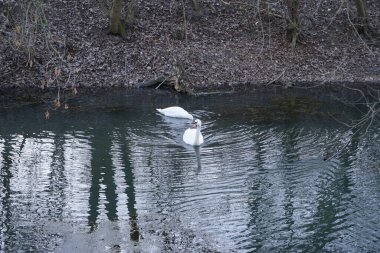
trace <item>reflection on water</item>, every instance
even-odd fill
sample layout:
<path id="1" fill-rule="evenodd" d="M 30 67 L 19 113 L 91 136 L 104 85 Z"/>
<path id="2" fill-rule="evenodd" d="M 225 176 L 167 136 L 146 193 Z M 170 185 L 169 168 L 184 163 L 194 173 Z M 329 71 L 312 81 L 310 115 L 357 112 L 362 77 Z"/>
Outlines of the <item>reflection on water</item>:
<path id="1" fill-rule="evenodd" d="M 43 107 L 0 110 L 0 194 L 0 252 L 28 251 L 85 252 L 215 252 L 277 252 L 372 252 L 380 252 L 380 203 L 379 126 L 375 125 L 365 134 L 355 134 L 329 117 L 342 115 L 342 106 L 326 99 L 283 96 L 272 97 L 264 94 L 199 96 L 191 98 L 165 94 L 148 94 L 144 92 L 103 96 L 81 101 L 74 101 L 69 111 L 53 113 L 48 121 L 44 120 Z M 182 106 L 201 119 L 205 144 L 195 148 L 182 143 L 182 134 L 189 124 L 189 120 L 168 118 L 158 114 L 154 109 L 176 104 Z"/>

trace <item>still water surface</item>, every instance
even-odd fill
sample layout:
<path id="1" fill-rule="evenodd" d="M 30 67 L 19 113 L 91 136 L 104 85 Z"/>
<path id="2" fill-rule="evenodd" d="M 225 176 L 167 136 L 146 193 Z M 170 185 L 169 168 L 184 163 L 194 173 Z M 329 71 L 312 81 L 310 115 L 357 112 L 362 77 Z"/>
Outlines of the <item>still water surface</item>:
<path id="1" fill-rule="evenodd" d="M 0 109 L 0 252 L 50 251 L 59 252 L 380 252 L 380 163 L 378 158 L 380 147 L 379 125 L 373 125 L 365 134 L 361 130 L 357 134 L 332 118 L 357 117 L 356 113 L 337 102 L 315 94 L 311 96 L 266 93 L 185 97 L 163 93 L 149 93 L 145 91 L 103 95 L 69 102 L 70 109 L 51 112 L 49 121 L 44 118 L 45 106 Z M 188 146 L 182 142 L 182 135 L 190 122 L 186 120 L 166 118 L 158 114 L 154 109 L 178 104 L 201 120 L 205 143 L 199 149 Z"/>

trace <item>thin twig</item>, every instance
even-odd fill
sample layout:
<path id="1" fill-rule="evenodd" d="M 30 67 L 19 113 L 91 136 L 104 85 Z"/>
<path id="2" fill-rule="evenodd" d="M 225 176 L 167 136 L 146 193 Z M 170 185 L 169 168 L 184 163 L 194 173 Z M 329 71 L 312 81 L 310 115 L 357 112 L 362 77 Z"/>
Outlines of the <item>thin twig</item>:
<path id="1" fill-rule="evenodd" d="M 163 83 L 167 81 L 167 78 L 166 78 L 154 89 L 158 89 Z"/>
<path id="2" fill-rule="evenodd" d="M 376 56 L 375 55 L 372 50 L 371 50 L 367 44 L 360 35 L 359 32 L 353 23 L 350 17 L 349 11 L 349 7 L 347 6 L 347 16 L 348 20 L 353 28 L 355 32 L 355 33 L 358 37 L 362 43 L 372 56 Z M 347 5 L 348 5 L 349 2 L 347 0 Z"/>
<path id="3" fill-rule="evenodd" d="M 267 83 L 267 85 L 273 84 L 273 83 L 277 81 L 284 75 L 286 70 L 284 69 L 281 73 L 280 75 L 279 75 L 274 79 Z"/>
<path id="4" fill-rule="evenodd" d="M 183 23 L 184 27 L 184 31 L 185 41 L 187 44 L 187 25 L 186 14 L 186 10 L 184 2 L 184 0 L 180 1 L 182 2 L 183 20 L 184 24 Z"/>

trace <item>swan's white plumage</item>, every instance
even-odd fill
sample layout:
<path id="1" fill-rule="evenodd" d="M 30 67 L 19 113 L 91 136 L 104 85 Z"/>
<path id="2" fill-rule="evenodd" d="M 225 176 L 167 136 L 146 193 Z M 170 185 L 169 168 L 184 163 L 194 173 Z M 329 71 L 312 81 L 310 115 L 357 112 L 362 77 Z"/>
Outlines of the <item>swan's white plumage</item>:
<path id="1" fill-rule="evenodd" d="M 183 135 L 183 141 L 187 144 L 195 146 L 199 146 L 200 145 L 204 142 L 202 134 L 200 131 L 201 127 L 201 121 L 198 119 L 196 119 L 193 124 L 195 125 L 193 126 L 195 127 L 186 129 Z"/>
<path id="2" fill-rule="evenodd" d="M 193 116 L 187 112 L 187 111 L 182 108 L 177 106 L 172 106 L 174 107 L 170 107 L 162 109 L 158 109 L 156 110 L 166 116 L 170 117 L 179 118 L 184 118 L 193 120 Z"/>

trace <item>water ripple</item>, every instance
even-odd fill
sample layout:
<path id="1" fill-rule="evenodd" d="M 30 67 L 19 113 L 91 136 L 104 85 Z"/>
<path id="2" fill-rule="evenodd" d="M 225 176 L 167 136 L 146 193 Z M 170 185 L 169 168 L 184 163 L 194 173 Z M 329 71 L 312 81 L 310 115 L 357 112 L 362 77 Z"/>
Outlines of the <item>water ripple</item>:
<path id="1" fill-rule="evenodd" d="M 142 101 L 131 98 L 115 108 L 105 107 L 83 119 L 87 112 L 80 111 L 69 115 L 58 115 L 40 129 L 34 129 L 32 125 L 22 129 L 15 126 L 5 134 L 0 135 L 1 196 L 0 207 L 1 216 L 0 245 L 11 251 L 54 251 L 54 244 L 62 242 L 61 234 L 71 234 L 68 239 L 91 237 L 93 241 L 103 242 L 102 236 L 113 235 L 112 243 L 126 251 L 197 252 L 205 251 L 236 252 L 376 252 L 380 251 L 379 221 L 380 203 L 379 137 L 378 128 L 370 129 L 366 135 L 356 137 L 352 132 L 333 122 L 327 123 L 298 115 L 297 119 L 287 120 L 285 113 L 262 107 L 262 97 L 248 97 L 241 103 L 240 98 L 232 98 L 222 102 L 208 101 L 206 97 L 196 97 L 197 104 L 181 97 L 157 98 Z M 200 147 L 191 147 L 182 142 L 182 136 L 191 121 L 164 117 L 154 110 L 169 99 L 187 106 L 194 116 L 201 119 L 205 143 Z M 257 119 L 257 108 L 273 116 L 281 114 L 281 121 Z M 23 120 L 16 119 L 17 125 Z M 37 118 L 42 116 L 36 112 Z"/>

